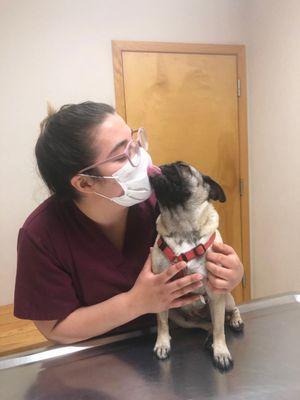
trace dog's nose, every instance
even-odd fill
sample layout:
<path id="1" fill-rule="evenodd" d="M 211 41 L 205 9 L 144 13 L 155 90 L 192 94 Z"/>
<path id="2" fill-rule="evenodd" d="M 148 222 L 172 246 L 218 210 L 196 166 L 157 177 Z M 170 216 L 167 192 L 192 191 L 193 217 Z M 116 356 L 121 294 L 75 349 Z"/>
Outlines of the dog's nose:
<path id="1" fill-rule="evenodd" d="M 152 177 L 153 176 L 157 175 L 161 175 L 162 173 L 160 168 L 159 167 L 152 164 L 153 165 L 149 165 L 147 169 L 148 176 Z"/>

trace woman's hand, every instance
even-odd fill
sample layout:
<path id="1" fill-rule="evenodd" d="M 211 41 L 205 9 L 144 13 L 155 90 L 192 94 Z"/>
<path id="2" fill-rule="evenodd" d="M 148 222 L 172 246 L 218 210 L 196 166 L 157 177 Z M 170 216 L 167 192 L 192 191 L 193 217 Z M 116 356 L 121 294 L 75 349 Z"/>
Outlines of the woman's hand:
<path id="1" fill-rule="evenodd" d="M 218 243 L 214 242 L 212 248 L 213 252 L 208 252 L 206 256 L 206 267 L 208 271 L 208 278 L 207 285 L 214 293 L 219 294 L 231 292 L 241 281 L 243 276 L 244 270 L 243 266 L 238 256 L 233 248 L 223 243 Z"/>
<path id="2" fill-rule="evenodd" d="M 157 313 L 168 310 L 170 308 L 180 307 L 200 299 L 200 295 L 186 295 L 204 284 L 200 280 L 204 277 L 200 274 L 193 274 L 171 281 L 170 281 L 178 272 L 186 267 L 186 262 L 180 262 L 172 265 L 162 272 L 158 274 L 153 274 L 151 266 L 151 254 L 150 254 L 132 289 L 128 293 L 131 297 L 131 306 L 134 307 L 138 314 L 141 315 L 148 313 Z"/>

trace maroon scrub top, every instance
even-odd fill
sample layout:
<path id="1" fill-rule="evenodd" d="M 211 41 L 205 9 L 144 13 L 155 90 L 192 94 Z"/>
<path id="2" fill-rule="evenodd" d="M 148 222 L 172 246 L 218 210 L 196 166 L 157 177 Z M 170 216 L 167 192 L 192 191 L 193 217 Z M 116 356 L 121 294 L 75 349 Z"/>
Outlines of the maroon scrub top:
<path id="1" fill-rule="evenodd" d="M 14 304 L 14 315 L 19 318 L 34 320 L 62 320 L 79 307 L 90 306 L 104 301 L 120 293 L 130 290 L 133 286 L 143 266 L 156 237 L 155 221 L 159 213 L 157 203 L 154 196 L 142 203 L 129 207 L 126 231 L 123 251 L 119 251 L 102 232 L 98 224 L 85 215 L 76 205 L 73 201 L 59 201 L 55 196 L 51 196 L 36 208 L 27 219 L 19 232 L 17 250 L 17 269 Z M 118 331 L 140 328 L 153 325 L 155 321 L 154 315 L 147 314 L 122 326 Z"/>

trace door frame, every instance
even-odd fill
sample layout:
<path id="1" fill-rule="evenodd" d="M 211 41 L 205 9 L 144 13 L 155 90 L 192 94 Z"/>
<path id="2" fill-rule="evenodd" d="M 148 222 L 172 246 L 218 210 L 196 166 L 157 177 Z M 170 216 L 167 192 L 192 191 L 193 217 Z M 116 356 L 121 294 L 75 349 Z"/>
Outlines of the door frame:
<path id="1" fill-rule="evenodd" d="M 243 281 L 243 302 L 251 300 L 250 248 L 249 215 L 249 183 L 248 160 L 247 114 L 247 89 L 246 80 L 245 45 L 229 45 L 209 44 L 187 43 L 163 42 L 125 41 L 118 41 L 112 40 L 112 46 L 113 68 L 114 76 L 116 107 L 116 111 L 127 122 L 124 81 L 122 53 L 130 51 L 135 52 L 149 52 L 180 53 L 208 54 L 219 55 L 233 55 L 236 57 L 237 73 L 237 78 L 240 83 L 240 92 L 237 98 L 238 104 L 238 124 L 239 146 L 240 180 L 241 184 L 241 227 L 242 259 L 245 273 Z"/>

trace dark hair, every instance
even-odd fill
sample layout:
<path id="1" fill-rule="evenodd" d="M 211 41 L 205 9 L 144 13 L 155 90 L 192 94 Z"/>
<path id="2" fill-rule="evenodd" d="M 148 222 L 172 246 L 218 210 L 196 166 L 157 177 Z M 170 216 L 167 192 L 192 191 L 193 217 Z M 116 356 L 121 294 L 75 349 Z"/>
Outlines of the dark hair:
<path id="1" fill-rule="evenodd" d="M 41 131 L 35 147 L 35 153 L 40 174 L 43 180 L 49 189 L 50 193 L 63 200 L 78 199 L 80 196 L 79 192 L 73 187 L 70 181 L 72 177 L 82 169 L 94 163 L 97 155 L 95 149 L 95 133 L 94 129 L 96 125 L 103 123 L 108 114 L 115 114 L 114 108 L 106 104 L 87 101 L 83 103 L 77 104 L 64 105 L 56 112 L 48 105 L 48 117 L 43 120 L 41 124 Z M 94 174 L 92 170 L 88 173 Z"/>

